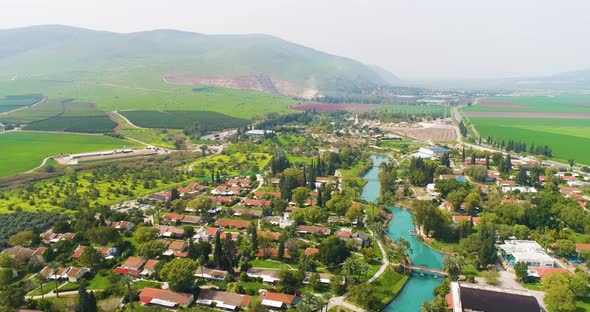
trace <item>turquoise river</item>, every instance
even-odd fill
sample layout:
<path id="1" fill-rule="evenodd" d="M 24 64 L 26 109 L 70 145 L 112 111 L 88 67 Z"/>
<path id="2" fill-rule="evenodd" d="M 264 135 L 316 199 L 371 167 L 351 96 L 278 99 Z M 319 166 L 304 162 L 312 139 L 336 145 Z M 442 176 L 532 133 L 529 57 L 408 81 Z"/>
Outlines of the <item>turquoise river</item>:
<path id="1" fill-rule="evenodd" d="M 387 235 L 394 240 L 398 240 L 401 237 L 407 240 L 410 244 L 412 251 L 410 257 L 413 265 L 429 267 L 430 268 L 442 269 L 443 258 L 442 254 L 431 249 L 415 237 L 409 234 L 409 231 L 414 228 L 413 221 L 413 216 L 409 211 L 396 207 L 391 207 L 393 216 L 386 230 Z M 441 279 L 429 274 L 422 276 L 414 272 L 398 296 L 382 310 L 388 312 L 394 311 L 407 312 L 416 312 L 420 310 L 420 306 L 422 302 L 428 301 L 434 299 L 433 289 L 441 283 Z M 362 192 L 361 197 L 370 202 L 378 200 L 380 191 L 380 185 L 378 177 L 379 169 L 379 165 L 383 162 L 388 162 L 390 159 L 384 156 L 372 155 L 373 162 L 373 166 L 363 177 L 367 182 Z"/>

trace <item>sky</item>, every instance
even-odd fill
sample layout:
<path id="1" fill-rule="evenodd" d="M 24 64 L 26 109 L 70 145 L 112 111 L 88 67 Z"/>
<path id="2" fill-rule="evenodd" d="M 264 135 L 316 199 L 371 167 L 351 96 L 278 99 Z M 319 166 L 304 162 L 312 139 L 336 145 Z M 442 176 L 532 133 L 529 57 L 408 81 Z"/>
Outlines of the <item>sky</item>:
<path id="1" fill-rule="evenodd" d="M 0 29 L 46 24 L 58 24 L 118 32 L 131 32 L 164 28 L 211 34 L 231 34 L 262 33 L 272 35 L 322 51 L 359 60 L 365 63 L 378 65 L 405 79 L 470 79 L 533 76 L 590 68 L 590 0 L 307 0 L 165 0 L 0 0 Z"/>

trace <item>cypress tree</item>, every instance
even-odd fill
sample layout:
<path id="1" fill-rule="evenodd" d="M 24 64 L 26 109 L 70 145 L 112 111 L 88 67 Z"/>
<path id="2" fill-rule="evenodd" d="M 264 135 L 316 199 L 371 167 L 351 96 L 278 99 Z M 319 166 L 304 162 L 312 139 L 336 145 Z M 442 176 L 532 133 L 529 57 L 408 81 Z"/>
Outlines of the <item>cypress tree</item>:
<path id="1" fill-rule="evenodd" d="M 221 268 L 223 259 L 223 254 L 221 240 L 220 235 L 220 231 L 217 231 L 216 236 L 215 234 L 214 254 L 214 263 L 217 268 Z"/>

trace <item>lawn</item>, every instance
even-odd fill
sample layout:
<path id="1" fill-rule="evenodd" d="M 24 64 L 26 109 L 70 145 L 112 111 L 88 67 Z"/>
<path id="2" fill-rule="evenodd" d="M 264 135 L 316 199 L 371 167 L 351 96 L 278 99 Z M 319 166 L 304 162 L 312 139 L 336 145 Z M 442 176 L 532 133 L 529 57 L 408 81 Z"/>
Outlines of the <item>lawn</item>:
<path id="1" fill-rule="evenodd" d="M 436 250 L 440 251 L 444 253 L 453 253 L 458 252 L 460 251 L 460 247 L 458 242 L 456 243 L 451 243 L 443 242 L 436 240 L 432 240 L 426 243 L 432 248 Z"/>
<path id="2" fill-rule="evenodd" d="M 135 281 L 132 285 L 132 288 L 136 290 L 140 290 L 146 287 L 157 288 L 161 288 L 163 284 L 158 282 L 145 280 L 141 280 L 136 282 Z"/>
<path id="3" fill-rule="evenodd" d="M 585 312 L 590 311 L 590 298 L 586 298 L 583 300 L 576 300 L 575 303 L 576 307 L 575 312 Z M 547 299 L 545 299 L 545 303 L 549 312 L 556 312 L 555 308 L 549 303 Z"/>
<path id="4" fill-rule="evenodd" d="M 469 119 L 476 127 L 480 133 L 484 141 L 488 136 L 506 141 L 510 139 L 526 143 L 529 147 L 531 144 L 540 145 L 548 145 L 551 149 L 554 158 L 564 161 L 571 159 L 584 164 L 590 164 L 590 120 L 584 119 L 554 119 L 532 118 L 493 118 L 473 117 Z"/>
<path id="5" fill-rule="evenodd" d="M 103 276 L 100 274 L 96 274 L 92 280 L 88 281 L 87 289 L 94 289 L 92 290 L 101 289 L 106 289 L 109 285 L 110 287 L 111 283 L 108 278 L 107 276 Z"/>
<path id="6" fill-rule="evenodd" d="M 298 265 L 294 264 L 288 264 L 290 265 L 281 262 L 272 260 L 255 259 L 249 262 L 254 267 L 259 268 L 280 269 L 292 269 L 290 268 L 296 269 Z"/>
<path id="7" fill-rule="evenodd" d="M 55 283 L 52 281 L 48 282 L 46 282 L 43 286 L 43 294 L 47 294 L 53 291 L 56 287 Z M 41 289 L 42 288 L 38 287 L 26 295 L 31 296 L 40 296 L 41 294 Z M 59 285 L 61 286 L 62 284 L 60 283 Z"/>
<path id="8" fill-rule="evenodd" d="M 115 138 L 107 136 L 93 135 L 95 136 L 67 134 L 45 133 L 21 132 L 8 132 L 0 135 L 0 145 L 2 149 L 0 156 L 0 177 L 23 172 L 34 168 L 39 165 L 45 157 L 54 155 L 95 151 L 138 146 L 135 142 Z"/>
<path id="9" fill-rule="evenodd" d="M 537 291 L 544 291 L 544 288 L 541 282 L 538 282 L 534 283 L 525 283 L 521 284 L 527 289 Z"/>

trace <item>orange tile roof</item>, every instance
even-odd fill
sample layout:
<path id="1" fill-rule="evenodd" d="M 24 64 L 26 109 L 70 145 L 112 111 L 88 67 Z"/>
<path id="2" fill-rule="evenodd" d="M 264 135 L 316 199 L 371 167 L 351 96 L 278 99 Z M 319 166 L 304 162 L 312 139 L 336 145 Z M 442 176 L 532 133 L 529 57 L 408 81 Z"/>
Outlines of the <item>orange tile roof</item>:
<path id="1" fill-rule="evenodd" d="M 567 273 L 572 274 L 571 272 L 566 269 L 562 268 L 533 268 L 533 270 L 537 272 L 540 278 L 543 278 L 548 275 L 559 272 L 563 272 Z"/>
<path id="2" fill-rule="evenodd" d="M 315 248 L 309 248 L 309 247 L 305 249 L 304 253 L 307 257 L 308 256 L 319 253 L 319 249 Z"/>
<path id="3" fill-rule="evenodd" d="M 250 223 L 250 221 L 237 220 L 227 219 L 217 219 L 216 224 L 222 227 L 232 227 L 238 229 L 244 229 L 249 227 Z"/>
<path id="4" fill-rule="evenodd" d="M 139 296 L 141 300 L 152 299 L 158 299 L 178 303 L 176 304 L 186 305 L 191 304 L 192 294 L 186 293 L 176 292 L 168 290 L 159 289 L 155 288 L 147 287 L 140 292 Z"/>
<path id="5" fill-rule="evenodd" d="M 144 262 L 144 260 L 142 257 L 138 257 L 132 256 L 127 259 L 123 265 L 123 266 L 131 268 L 135 268 L 139 269 Z"/>
<path id="6" fill-rule="evenodd" d="M 295 300 L 296 296 L 287 294 L 271 292 L 267 292 L 264 296 L 264 299 L 269 300 L 281 302 L 288 305 L 293 303 Z"/>

